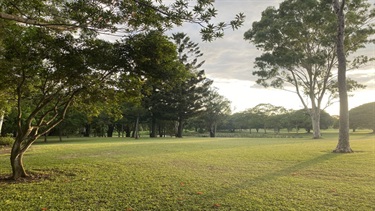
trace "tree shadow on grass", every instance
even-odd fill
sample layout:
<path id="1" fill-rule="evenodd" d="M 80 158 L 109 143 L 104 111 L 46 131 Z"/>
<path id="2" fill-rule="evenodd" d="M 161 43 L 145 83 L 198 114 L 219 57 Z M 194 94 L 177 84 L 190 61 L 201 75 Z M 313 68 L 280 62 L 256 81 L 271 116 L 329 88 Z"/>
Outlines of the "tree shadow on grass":
<path id="1" fill-rule="evenodd" d="M 272 172 L 257 178 L 252 181 L 256 183 L 263 182 L 264 182 L 277 179 L 278 178 L 285 176 L 292 176 L 298 172 L 304 169 L 306 169 L 310 167 L 334 158 L 340 156 L 340 154 L 334 153 L 327 153 L 314 158 L 312 158 L 312 159 L 300 162 L 294 165 L 275 172 Z"/>
<path id="2" fill-rule="evenodd" d="M 225 197 L 225 195 L 236 193 L 240 190 L 243 189 L 247 189 L 256 186 L 260 185 L 260 184 L 272 181 L 282 177 L 289 176 L 294 176 L 299 174 L 296 172 L 306 169 L 312 166 L 317 165 L 326 161 L 330 160 L 334 158 L 342 155 L 343 154 L 331 153 L 326 153 L 324 154 L 316 157 L 305 161 L 300 162 L 292 166 L 276 171 L 271 172 L 261 176 L 259 176 L 253 179 L 250 179 L 239 184 L 233 185 L 232 187 L 223 189 L 221 193 L 216 192 L 214 193 L 215 197 L 219 196 L 220 197 Z"/>

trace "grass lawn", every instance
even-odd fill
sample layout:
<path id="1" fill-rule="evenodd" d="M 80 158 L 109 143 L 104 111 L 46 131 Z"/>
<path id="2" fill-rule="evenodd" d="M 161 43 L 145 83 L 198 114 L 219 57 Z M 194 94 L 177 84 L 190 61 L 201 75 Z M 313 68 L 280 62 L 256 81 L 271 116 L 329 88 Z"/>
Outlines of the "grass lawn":
<path id="1" fill-rule="evenodd" d="M 72 138 L 60 143 L 56 141 L 34 144 L 24 158 L 25 167 L 31 173 L 47 176 L 38 180 L 18 183 L 0 182 L 0 210 L 157 210 L 351 210 L 375 210 L 375 136 L 371 134 L 357 133 L 351 136 L 352 149 L 357 152 L 350 154 L 331 154 L 337 143 L 337 134 L 327 134 L 320 140 L 313 140 L 309 137 L 291 138 L 187 138 L 180 139 L 170 138 L 159 138 L 155 139 L 143 138 L 138 140 L 119 138 Z M 3 151 L 0 155 L 0 175 L 4 176 L 10 173 L 9 154 Z"/>

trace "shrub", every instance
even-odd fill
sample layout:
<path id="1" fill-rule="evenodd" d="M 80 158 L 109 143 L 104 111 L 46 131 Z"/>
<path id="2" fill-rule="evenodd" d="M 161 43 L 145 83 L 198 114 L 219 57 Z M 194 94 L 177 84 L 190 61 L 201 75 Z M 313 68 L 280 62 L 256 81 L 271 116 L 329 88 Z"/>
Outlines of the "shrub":
<path id="1" fill-rule="evenodd" d="M 12 146 L 15 140 L 13 139 L 15 138 L 9 137 L 0 137 L 0 146 Z"/>

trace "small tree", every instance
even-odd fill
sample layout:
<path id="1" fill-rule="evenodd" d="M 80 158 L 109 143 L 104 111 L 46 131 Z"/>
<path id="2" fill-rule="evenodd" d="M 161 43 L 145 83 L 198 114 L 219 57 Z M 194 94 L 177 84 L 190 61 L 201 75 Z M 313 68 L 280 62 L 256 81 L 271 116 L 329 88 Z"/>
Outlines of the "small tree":
<path id="1" fill-rule="evenodd" d="M 226 115 L 229 115 L 231 111 L 230 108 L 230 101 L 228 100 L 224 97 L 219 94 L 216 89 L 211 89 L 209 94 L 204 100 L 204 106 L 205 110 L 204 111 L 200 116 L 205 122 L 210 134 L 210 137 L 216 137 L 216 132 L 218 123 L 220 123 Z"/>

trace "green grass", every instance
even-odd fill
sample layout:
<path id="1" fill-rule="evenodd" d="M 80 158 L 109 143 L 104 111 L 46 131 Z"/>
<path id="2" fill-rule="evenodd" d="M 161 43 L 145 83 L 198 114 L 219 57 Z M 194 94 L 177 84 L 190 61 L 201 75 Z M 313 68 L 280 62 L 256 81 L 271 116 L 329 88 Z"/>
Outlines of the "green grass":
<path id="1" fill-rule="evenodd" d="M 33 146 L 25 156 L 24 160 L 26 168 L 29 172 L 48 175 L 46 179 L 20 183 L 0 183 L 0 210 L 217 210 L 375 210 L 375 135 L 362 133 L 351 134 L 351 144 L 355 154 L 331 154 L 337 143 L 337 134 L 332 133 L 319 140 L 313 140 L 308 136 L 300 138 L 264 138 L 260 139 L 238 138 L 185 138 L 181 139 L 169 138 L 148 139 L 144 138 L 139 140 L 118 138 L 74 138 L 61 143 L 54 141 L 46 144 L 40 143 Z M 0 157 L 0 175 L 10 174 L 9 155 L 2 153 Z"/>

